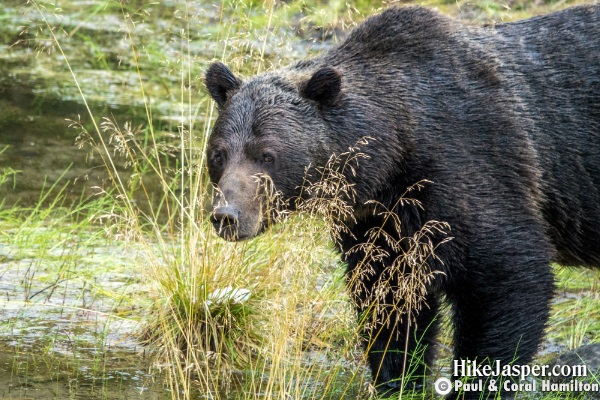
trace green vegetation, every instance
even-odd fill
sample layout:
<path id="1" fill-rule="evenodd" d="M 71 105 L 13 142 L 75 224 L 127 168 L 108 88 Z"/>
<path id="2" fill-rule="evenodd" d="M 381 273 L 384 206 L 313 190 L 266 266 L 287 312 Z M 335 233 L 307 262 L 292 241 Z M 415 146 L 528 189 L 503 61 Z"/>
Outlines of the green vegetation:
<path id="1" fill-rule="evenodd" d="M 327 234 L 327 207 L 310 209 L 322 216 L 295 215 L 250 242 L 231 244 L 217 238 L 208 219 L 211 192 L 204 169 L 204 148 L 216 111 L 203 90 L 201 77 L 210 60 L 220 59 L 245 76 L 281 66 L 331 45 L 339 35 L 389 3 L 359 0 L 351 5 L 337 0 L 182 2 L 110 1 L 83 2 L 65 1 L 10 1 L 0 5 L 0 37 L 4 54 L 0 56 L 1 88 L 19 85 L 28 88 L 26 106 L 1 98 L 0 128 L 19 130 L 24 142 L 45 138 L 28 148 L 10 135 L 0 137 L 0 193 L 6 196 L 0 207 L 0 259 L 1 307 L 0 353 L 8 354 L 8 370 L 0 368 L 0 397 L 75 398 L 83 394 L 93 398 L 195 398 L 248 399 L 269 398 L 314 399 L 367 398 L 372 391 L 354 315 L 345 290 L 343 267 Z M 598 272 L 557 268 L 560 289 L 548 330 L 548 346 L 562 350 L 600 339 L 600 295 Z M 422 3 L 454 16 L 479 23 L 518 19 L 563 8 L 576 2 L 515 2 L 429 0 Z M 67 138 L 66 161 L 44 164 L 28 175 L 28 159 L 44 156 L 37 148 L 52 144 L 56 137 Z M 449 334 L 440 338 L 442 358 L 437 375 L 447 375 Z M 29 153 L 17 157 L 15 148 L 25 148 Z M 38 196 L 18 197 L 28 190 Z M 126 354 L 152 355 L 134 359 Z"/>

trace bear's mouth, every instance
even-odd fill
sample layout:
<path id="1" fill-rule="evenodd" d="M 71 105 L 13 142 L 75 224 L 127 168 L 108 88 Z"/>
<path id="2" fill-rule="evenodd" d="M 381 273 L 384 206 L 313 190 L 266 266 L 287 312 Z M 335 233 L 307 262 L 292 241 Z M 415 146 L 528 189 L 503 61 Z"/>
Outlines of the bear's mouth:
<path id="1" fill-rule="evenodd" d="M 218 235 L 225 240 L 231 242 L 235 242 L 244 240 L 245 238 L 244 236 L 240 236 L 238 231 L 237 226 L 233 225 L 225 225 L 227 226 L 215 227 Z"/>

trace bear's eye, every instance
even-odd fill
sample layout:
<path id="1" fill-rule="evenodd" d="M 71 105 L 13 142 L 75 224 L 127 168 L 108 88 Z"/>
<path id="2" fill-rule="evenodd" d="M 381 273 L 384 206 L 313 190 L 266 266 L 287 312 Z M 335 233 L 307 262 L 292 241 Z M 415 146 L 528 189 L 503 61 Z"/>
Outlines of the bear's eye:
<path id="1" fill-rule="evenodd" d="M 222 151 L 216 151 L 213 156 L 213 161 L 216 163 L 214 164 L 220 165 L 223 163 L 224 159 L 224 155 Z"/>
<path id="2" fill-rule="evenodd" d="M 264 153 L 262 157 L 263 161 L 263 163 L 267 164 L 271 164 L 274 163 L 274 156 L 269 153 Z"/>

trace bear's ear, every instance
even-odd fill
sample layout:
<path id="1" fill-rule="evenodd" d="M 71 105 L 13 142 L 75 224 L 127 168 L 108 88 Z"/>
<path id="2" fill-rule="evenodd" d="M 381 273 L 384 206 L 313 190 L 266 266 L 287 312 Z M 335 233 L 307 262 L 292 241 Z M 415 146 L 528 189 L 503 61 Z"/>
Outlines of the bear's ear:
<path id="1" fill-rule="evenodd" d="M 219 62 L 214 62 L 208 69 L 205 76 L 205 83 L 209 93 L 220 108 L 222 108 L 231 94 L 232 91 L 237 89 L 241 86 L 242 81 L 236 77 L 228 67 Z"/>
<path id="2" fill-rule="evenodd" d="M 341 90 L 341 74 L 332 67 L 325 66 L 316 71 L 310 79 L 305 84 L 300 86 L 300 94 L 306 98 L 317 102 L 322 106 L 330 106 L 334 104 L 338 98 Z"/>

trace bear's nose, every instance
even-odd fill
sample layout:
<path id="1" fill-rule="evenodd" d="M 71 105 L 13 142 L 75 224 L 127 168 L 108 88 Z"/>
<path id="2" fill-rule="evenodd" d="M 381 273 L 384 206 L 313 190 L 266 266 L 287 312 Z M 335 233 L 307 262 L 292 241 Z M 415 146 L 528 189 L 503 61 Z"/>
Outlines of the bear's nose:
<path id="1" fill-rule="evenodd" d="M 237 224 L 240 216 L 240 212 L 237 208 L 230 206 L 223 206 L 215 209 L 211 217 L 212 222 L 215 228 L 219 232 L 226 228 L 234 228 Z"/>

